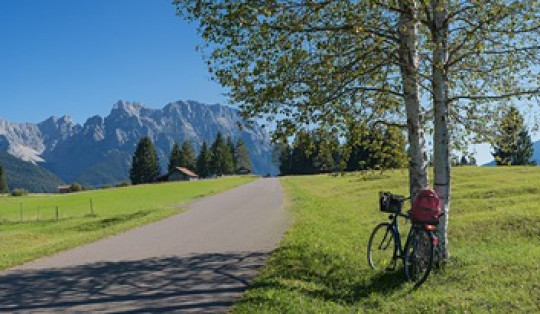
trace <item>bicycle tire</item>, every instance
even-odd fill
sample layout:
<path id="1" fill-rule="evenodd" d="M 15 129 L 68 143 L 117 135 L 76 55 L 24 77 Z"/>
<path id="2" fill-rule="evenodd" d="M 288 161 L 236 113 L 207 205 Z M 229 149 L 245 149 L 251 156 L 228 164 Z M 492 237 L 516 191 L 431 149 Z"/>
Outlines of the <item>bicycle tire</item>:
<path id="1" fill-rule="evenodd" d="M 377 270 L 385 270 L 387 271 L 394 270 L 396 261 L 396 238 L 391 223 L 381 223 L 375 227 L 371 235 L 369 240 L 367 254 L 368 262 L 371 268 Z"/>
<path id="2" fill-rule="evenodd" d="M 414 227 L 411 231 L 410 239 L 408 239 L 405 249 L 404 260 L 403 258 L 405 275 L 408 280 L 415 283 L 415 287 L 419 287 L 428 277 L 433 267 L 434 255 L 433 234 L 429 231 L 424 230 L 421 226 Z"/>

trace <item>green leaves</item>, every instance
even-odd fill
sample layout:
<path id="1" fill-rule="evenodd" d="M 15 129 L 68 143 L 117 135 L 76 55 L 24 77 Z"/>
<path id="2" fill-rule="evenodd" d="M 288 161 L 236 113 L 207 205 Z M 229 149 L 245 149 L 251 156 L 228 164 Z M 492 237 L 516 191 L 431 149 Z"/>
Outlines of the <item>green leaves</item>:
<path id="1" fill-rule="evenodd" d="M 168 169 L 169 172 L 173 170 L 174 168 L 179 167 L 184 167 L 192 171 L 195 171 L 196 167 L 195 154 L 190 142 L 186 140 L 183 143 L 181 149 L 176 141 L 172 148 L 170 155 Z"/>
<path id="2" fill-rule="evenodd" d="M 287 0 L 265 1 L 216 1 L 176 0 L 175 4 L 180 15 L 190 21 L 198 21 L 200 34 L 206 40 L 206 59 L 215 79 L 228 89 L 231 102 L 239 104 L 246 119 L 257 120 L 261 117 L 278 125 L 273 137 L 282 138 L 313 127 L 338 130 L 343 138 L 351 121 L 382 120 L 386 122 L 403 122 L 405 118 L 403 83 L 408 78 L 413 78 L 419 82 L 414 88 L 420 91 L 423 104 L 426 128 L 432 116 L 433 69 L 444 72 L 453 141 L 465 142 L 471 139 L 485 139 L 491 136 L 495 122 L 492 118 L 507 99 L 538 95 L 540 68 L 539 44 L 540 32 L 540 6 L 538 0 L 453 1 L 420 1 L 299 1 Z M 411 18 L 414 25 L 418 25 L 418 40 L 407 43 L 419 52 L 418 69 L 409 73 L 400 69 L 406 60 L 398 58 L 398 46 L 408 39 L 403 35 L 411 28 L 398 22 L 403 14 Z M 434 38 L 434 14 L 445 15 L 442 21 L 447 29 Z M 446 44 L 447 57 L 441 62 L 432 60 L 432 51 Z"/>
<path id="3" fill-rule="evenodd" d="M 0 167 L 0 193 L 4 193 L 8 192 L 9 189 L 8 186 L 6 179 L 6 174 L 1 164 Z"/>
<path id="4" fill-rule="evenodd" d="M 531 159 L 533 154 L 533 148 L 530 136 L 523 122 L 523 118 L 517 109 L 512 106 L 506 112 L 501 126 L 495 140 L 493 155 L 497 165 L 529 165 L 533 163 Z"/>
<path id="5" fill-rule="evenodd" d="M 399 80 L 395 78 L 399 73 L 399 66 L 392 59 L 396 49 L 396 41 L 392 40 L 387 25 L 391 25 L 396 18 L 395 14 L 386 14 L 378 8 L 365 7 L 363 3 L 274 1 L 268 2 L 220 2 L 176 1 L 182 16 L 198 21 L 202 37 L 207 41 L 206 47 L 211 52 L 207 59 L 213 74 L 218 82 L 229 89 L 231 101 L 242 105 L 243 116 L 249 119 L 257 119 L 260 114 L 269 121 L 290 119 L 296 123 L 287 123 L 275 133 L 291 135 L 309 124 L 336 126 L 344 130 L 346 117 L 357 118 L 361 111 L 357 110 L 357 106 L 381 106 L 380 100 L 387 90 L 400 94 Z M 385 36 L 374 36 L 376 32 Z M 404 111 L 394 111 L 398 114 Z"/>
<path id="6" fill-rule="evenodd" d="M 209 177 L 212 173 L 211 168 L 212 154 L 210 150 L 208 148 L 206 141 L 203 141 L 199 154 L 196 161 L 196 167 L 197 173 L 200 178 L 204 178 Z"/>
<path id="7" fill-rule="evenodd" d="M 140 140 L 138 144 L 132 160 L 132 167 L 130 171 L 130 178 L 133 184 L 153 183 L 160 174 L 160 168 L 156 150 L 151 140 L 147 135 Z"/>

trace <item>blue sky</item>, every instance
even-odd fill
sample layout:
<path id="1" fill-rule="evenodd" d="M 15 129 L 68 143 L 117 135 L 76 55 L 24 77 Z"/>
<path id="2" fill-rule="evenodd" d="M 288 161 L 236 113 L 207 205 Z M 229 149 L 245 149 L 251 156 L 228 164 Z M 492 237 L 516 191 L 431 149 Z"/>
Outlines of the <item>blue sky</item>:
<path id="1" fill-rule="evenodd" d="M 76 122 L 82 123 L 89 117 L 96 114 L 106 115 L 117 100 L 121 99 L 142 102 L 151 107 L 162 107 L 170 101 L 192 99 L 207 103 L 226 103 L 222 88 L 210 80 L 210 76 L 199 52 L 194 51 L 200 40 L 193 25 L 188 24 L 175 15 L 175 9 L 170 0 L 49 0 L 45 1 L 29 0 L 0 0 L 0 117 L 15 122 L 39 122 L 52 115 L 60 116 L 68 114 Z"/>
<path id="2" fill-rule="evenodd" d="M 188 24 L 175 15 L 175 9 L 170 0 L 49 0 L 0 0 L 0 117 L 15 122 L 39 122 L 53 115 L 57 116 L 70 115 L 75 122 L 82 123 L 92 115 L 107 115 L 113 104 L 120 99 L 140 102 L 154 108 L 162 107 L 171 101 L 192 99 L 207 103 L 227 103 L 223 89 L 217 83 L 210 81 L 210 76 L 199 52 L 195 51 L 195 46 L 201 42 L 194 25 Z M 478 163 L 488 162 L 491 158 L 488 145 L 476 146 Z"/>

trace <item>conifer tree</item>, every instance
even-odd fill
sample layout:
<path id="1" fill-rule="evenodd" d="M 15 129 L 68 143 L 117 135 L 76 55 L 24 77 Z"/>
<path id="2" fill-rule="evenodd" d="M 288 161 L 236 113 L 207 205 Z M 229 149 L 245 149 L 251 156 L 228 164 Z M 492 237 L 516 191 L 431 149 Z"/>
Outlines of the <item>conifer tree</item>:
<path id="1" fill-rule="evenodd" d="M 219 130 L 218 132 L 215 139 L 210 148 L 212 155 L 210 166 L 210 172 L 215 175 L 219 176 L 223 174 L 222 167 L 222 160 L 223 156 L 222 151 L 224 144 L 223 138 L 221 133 Z"/>
<path id="2" fill-rule="evenodd" d="M 235 172 L 242 168 L 246 169 L 252 172 L 253 170 L 250 157 L 249 152 L 242 139 L 238 139 L 235 149 L 235 158 L 234 158 L 236 161 L 235 166 L 236 164 Z"/>
<path id="3" fill-rule="evenodd" d="M 312 131 L 312 136 L 315 147 L 316 153 L 314 157 L 314 167 L 316 172 L 321 173 L 325 173 L 330 172 L 336 169 L 335 151 L 339 148 L 339 142 L 336 142 L 338 138 L 333 138 L 330 134 L 324 131 L 320 130 Z"/>
<path id="4" fill-rule="evenodd" d="M 183 142 L 182 149 L 181 148 L 184 161 L 185 162 L 181 165 L 184 167 L 192 171 L 196 171 L 196 158 L 195 153 L 189 141 L 187 141 L 187 140 Z"/>
<path id="5" fill-rule="evenodd" d="M 275 152 L 277 156 L 277 160 L 279 164 L 280 175 L 286 175 L 291 174 L 291 157 L 292 151 L 290 145 L 286 142 L 281 142 L 276 146 L 276 150 Z"/>
<path id="6" fill-rule="evenodd" d="M 0 166 L 0 193 L 4 193 L 8 191 L 8 187 L 6 178 L 6 174 L 1 164 Z"/>
<path id="7" fill-rule="evenodd" d="M 160 173 L 160 169 L 159 162 L 156 150 L 151 140 L 147 135 L 140 140 L 138 144 L 132 160 L 132 167 L 130 171 L 130 178 L 133 184 L 149 183 L 154 182 Z"/>
<path id="8" fill-rule="evenodd" d="M 346 171 L 352 171 L 365 170 L 367 163 L 369 159 L 369 152 L 368 148 L 369 140 L 369 135 L 366 126 L 359 126 L 353 125 L 349 127 L 347 137 L 347 141 L 346 145 L 349 149 L 347 156 L 347 162 Z"/>
<path id="9" fill-rule="evenodd" d="M 219 176 L 226 174 L 231 174 L 234 172 L 233 157 L 229 147 L 223 138 L 221 132 L 218 132 L 215 140 L 211 147 L 212 157 L 211 168 L 211 172 L 216 175 Z"/>
<path id="10" fill-rule="evenodd" d="M 231 156 L 232 156 L 233 172 L 235 172 L 237 168 L 236 149 L 234 142 L 231 136 L 228 136 L 227 139 L 226 143 L 229 149 Z"/>
<path id="11" fill-rule="evenodd" d="M 465 155 L 464 154 L 461 158 L 460 163 L 461 166 L 464 166 L 469 165 L 469 161 L 467 159 Z"/>
<path id="12" fill-rule="evenodd" d="M 534 164 L 531 160 L 533 153 L 533 148 L 529 133 L 524 125 L 523 118 L 515 106 L 511 106 L 504 116 L 501 128 L 496 137 L 493 155 L 497 165 L 525 165 Z"/>
<path id="13" fill-rule="evenodd" d="M 313 141 L 311 134 L 307 132 L 299 132 L 297 135 L 293 144 L 293 147 L 291 155 L 291 173 L 296 174 L 311 174 L 316 172 L 314 165 L 315 158 L 316 154 L 316 148 Z"/>
<path id="14" fill-rule="evenodd" d="M 185 160 L 183 151 L 180 148 L 177 142 L 175 141 L 172 148 L 170 155 L 168 169 L 169 172 L 173 170 L 173 169 L 177 167 L 184 166 L 185 164 Z"/>
<path id="15" fill-rule="evenodd" d="M 406 148 L 406 140 L 404 134 L 398 128 L 390 126 L 386 128 L 383 139 L 383 147 L 382 149 L 384 153 L 382 168 L 386 169 L 399 168 L 404 168 L 408 165 L 408 160 Z"/>
<path id="16" fill-rule="evenodd" d="M 406 167 L 408 162 L 405 135 L 397 128 L 376 126 L 368 127 L 364 125 L 351 127 L 350 129 L 346 146 L 350 146 L 350 151 L 347 163 L 346 171 L 351 171 L 377 169 L 389 169 Z"/>
<path id="17" fill-rule="evenodd" d="M 210 176 L 211 174 L 211 170 L 212 154 L 208 147 L 206 141 L 203 141 L 203 143 L 199 154 L 196 163 L 196 170 L 198 175 L 202 178 L 206 178 Z"/>
<path id="18" fill-rule="evenodd" d="M 534 151 L 533 145 L 528 131 L 524 125 L 518 134 L 517 148 L 514 163 L 516 165 L 536 165 L 536 161 L 532 160 L 531 159 L 533 155 Z"/>

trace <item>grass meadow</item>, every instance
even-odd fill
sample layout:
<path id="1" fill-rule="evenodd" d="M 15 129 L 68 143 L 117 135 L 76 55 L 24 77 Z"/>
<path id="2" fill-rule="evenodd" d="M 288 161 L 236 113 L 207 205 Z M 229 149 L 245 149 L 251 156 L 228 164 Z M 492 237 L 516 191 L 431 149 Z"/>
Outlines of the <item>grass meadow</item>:
<path id="1" fill-rule="evenodd" d="M 253 181 L 256 177 L 249 176 L 245 177 L 227 177 L 219 179 L 188 182 L 180 182 L 135 186 L 120 188 L 97 190 L 66 194 L 43 194 L 20 197 L 0 196 L 0 269 L 4 269 L 108 236 L 128 230 L 144 224 L 162 219 L 181 212 L 183 205 L 196 198 L 214 194 Z M 21 203 L 23 204 L 23 222 L 19 222 Z M 56 207 L 59 207 L 59 220 L 56 221 Z M 93 216 L 90 211 L 90 198 L 92 200 Z"/>
<path id="2" fill-rule="evenodd" d="M 397 313 L 500 312 L 540 312 L 540 167 L 461 167 L 453 169 L 453 180 L 449 226 L 450 262 L 442 269 L 433 273 L 418 290 L 405 281 L 402 268 L 394 272 L 376 272 L 369 268 L 366 256 L 367 244 L 372 229 L 389 216 L 378 211 L 377 192 L 383 189 L 406 195 L 408 180 L 406 170 L 367 175 L 351 174 L 335 177 L 329 175 L 284 177 L 281 181 L 288 202 L 287 207 L 294 217 L 293 225 L 241 301 L 237 303 L 233 311 L 237 313 L 271 312 L 276 313 L 351 313 L 357 312 Z M 409 225 L 400 220 L 401 233 L 408 231 Z"/>

